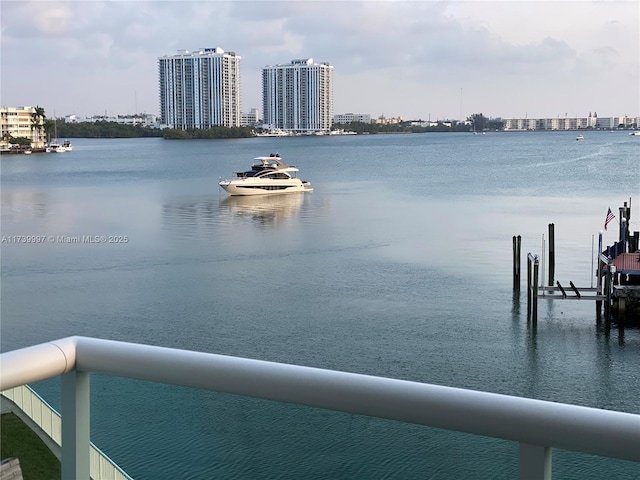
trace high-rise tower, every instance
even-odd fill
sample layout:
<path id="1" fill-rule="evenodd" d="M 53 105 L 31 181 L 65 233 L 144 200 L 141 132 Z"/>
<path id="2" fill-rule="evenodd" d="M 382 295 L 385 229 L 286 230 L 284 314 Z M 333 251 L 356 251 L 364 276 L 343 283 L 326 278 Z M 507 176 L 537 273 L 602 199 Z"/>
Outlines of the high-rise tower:
<path id="1" fill-rule="evenodd" d="M 262 76 L 263 80 L 263 111 L 264 123 L 271 128 L 300 131 L 316 131 L 329 130 L 332 124 L 333 112 L 333 67 L 327 63 L 315 64 L 312 57 L 308 59 L 294 60 L 289 64 L 270 66 L 263 68 Z"/>
<path id="2" fill-rule="evenodd" d="M 169 55 L 158 58 L 161 123 L 175 129 L 209 128 L 213 126 L 223 126 L 227 127 L 240 126 L 241 113 L 240 64 L 241 57 L 232 52 L 225 52 L 220 48 L 206 48 L 193 52 L 181 51 L 176 55 Z"/>

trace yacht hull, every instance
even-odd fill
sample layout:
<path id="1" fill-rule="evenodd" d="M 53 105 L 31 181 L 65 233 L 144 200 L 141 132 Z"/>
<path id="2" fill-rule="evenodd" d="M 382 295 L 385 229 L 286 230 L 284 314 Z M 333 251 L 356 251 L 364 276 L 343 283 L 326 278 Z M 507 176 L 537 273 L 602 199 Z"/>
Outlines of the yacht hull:
<path id="1" fill-rule="evenodd" d="M 289 180 L 282 180 L 256 181 L 256 179 L 240 179 L 236 180 L 223 180 L 218 184 L 230 195 L 240 195 L 245 196 L 286 194 L 293 193 L 308 192 L 313 190 L 308 183 L 293 179 Z"/>

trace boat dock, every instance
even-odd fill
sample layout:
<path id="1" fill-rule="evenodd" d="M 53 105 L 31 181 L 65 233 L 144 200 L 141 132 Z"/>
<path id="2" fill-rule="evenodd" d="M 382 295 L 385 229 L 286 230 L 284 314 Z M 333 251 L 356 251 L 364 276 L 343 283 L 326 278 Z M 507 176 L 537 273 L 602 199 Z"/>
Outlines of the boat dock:
<path id="1" fill-rule="evenodd" d="M 619 232 L 619 241 L 603 249 L 602 242 L 602 230 L 599 234 L 596 277 L 597 285 L 588 287 L 578 287 L 571 281 L 565 286 L 555 279 L 555 224 L 549 224 L 548 285 L 544 286 L 540 274 L 540 257 L 531 253 L 527 253 L 527 319 L 537 323 L 538 300 L 541 298 L 549 300 L 592 300 L 596 302 L 596 317 L 599 321 L 604 313 L 605 322 L 614 319 L 621 324 L 627 323 L 640 324 L 640 232 L 636 231 L 630 234 L 629 229 L 631 211 L 630 202 L 619 208 L 620 221 Z M 521 236 L 513 236 L 513 291 L 520 291 L 521 275 L 520 261 L 521 255 Z"/>

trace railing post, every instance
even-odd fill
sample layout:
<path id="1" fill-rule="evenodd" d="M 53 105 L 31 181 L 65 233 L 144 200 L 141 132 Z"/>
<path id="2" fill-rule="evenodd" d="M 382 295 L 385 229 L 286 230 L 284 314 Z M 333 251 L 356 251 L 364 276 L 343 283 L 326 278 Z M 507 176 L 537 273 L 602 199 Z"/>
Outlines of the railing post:
<path id="1" fill-rule="evenodd" d="M 551 480 L 552 476 L 552 453 L 551 448 L 542 446 L 520 443 L 519 446 L 519 480 Z"/>
<path id="2" fill-rule="evenodd" d="M 90 390 L 89 373 L 75 370 L 62 375 L 61 401 L 62 419 L 62 480 L 90 480 Z"/>

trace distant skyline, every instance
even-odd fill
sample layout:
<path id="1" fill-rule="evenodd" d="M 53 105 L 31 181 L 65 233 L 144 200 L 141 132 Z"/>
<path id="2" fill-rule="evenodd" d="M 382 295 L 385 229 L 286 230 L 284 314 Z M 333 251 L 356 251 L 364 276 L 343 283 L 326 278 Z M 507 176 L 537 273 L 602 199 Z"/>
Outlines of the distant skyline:
<path id="1" fill-rule="evenodd" d="M 509 118 L 583 117 L 594 111 L 600 116 L 640 116 L 640 2 L 620 0 L 583 1 L 355 1 L 76 1 L 0 1 L 1 106 L 42 105 L 49 116 L 159 113 L 158 57 L 179 51 L 215 46 L 242 56 L 242 112 L 262 108 L 261 68 L 305 57 L 334 66 L 334 113 L 359 113 L 428 120 L 465 118 L 474 113 Z"/>

